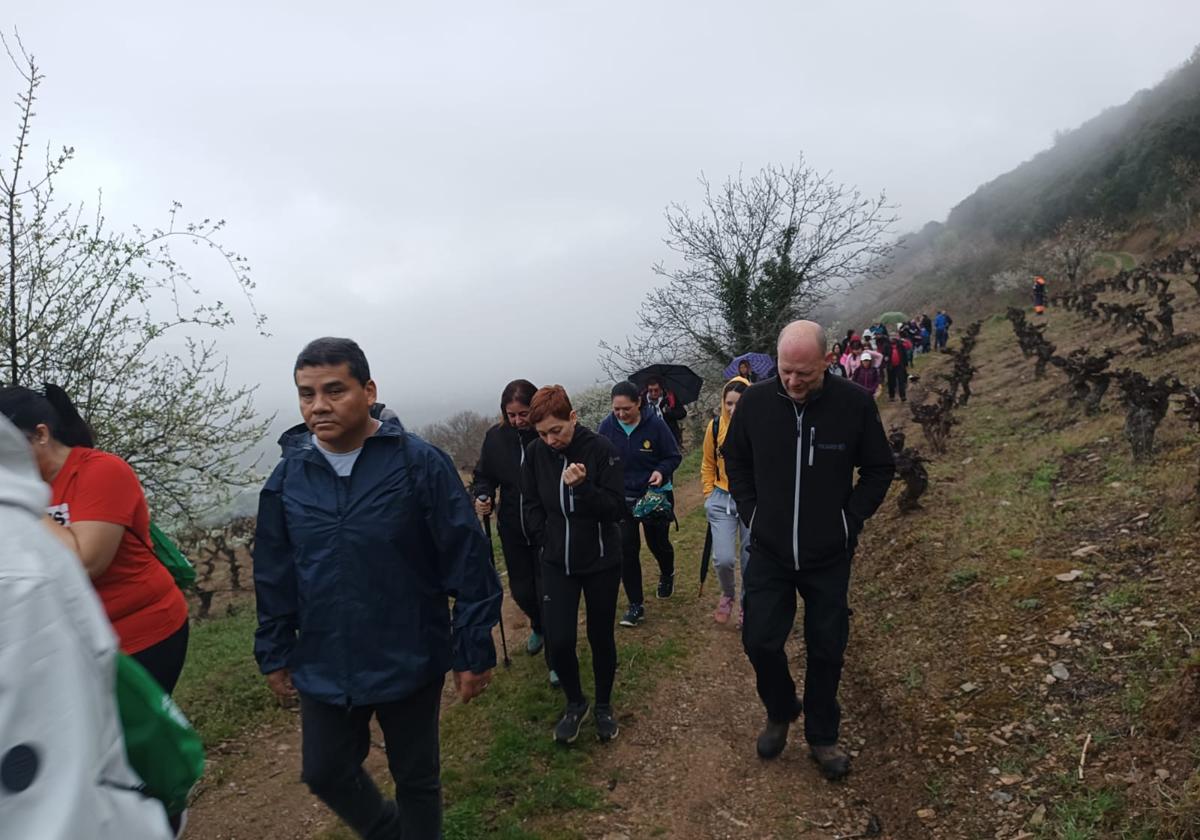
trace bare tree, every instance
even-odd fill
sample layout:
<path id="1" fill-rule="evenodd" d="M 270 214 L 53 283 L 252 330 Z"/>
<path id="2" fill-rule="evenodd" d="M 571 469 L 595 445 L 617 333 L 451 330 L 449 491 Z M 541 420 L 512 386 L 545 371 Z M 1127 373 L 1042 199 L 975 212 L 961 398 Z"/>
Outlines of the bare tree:
<path id="1" fill-rule="evenodd" d="M 486 432 L 496 422 L 494 418 L 490 418 L 473 411 L 468 410 L 459 412 L 444 421 L 431 424 L 420 430 L 419 435 L 430 443 L 447 453 L 460 470 L 470 470 L 478 459 Z"/>
<path id="2" fill-rule="evenodd" d="M 702 174 L 703 205 L 697 212 L 677 203 L 667 208 L 667 246 L 679 256 L 679 266 L 656 265 L 654 271 L 663 281 L 647 295 L 637 318 L 637 334 L 620 345 L 603 342 L 601 363 L 614 378 L 651 361 L 706 361 L 723 366 L 732 356 L 749 351 L 772 353 L 779 330 L 790 321 L 807 315 L 837 289 L 859 278 L 882 276 L 895 246 L 890 233 L 897 216 L 883 193 L 872 199 L 801 162 L 790 167 L 770 166 L 748 179 L 740 175 L 715 188 Z"/>
<path id="3" fill-rule="evenodd" d="M 0 282 L 4 289 L 0 323 L 0 382 L 36 387 L 48 381 L 65 387 L 95 431 L 100 446 L 127 459 L 141 478 L 158 518 L 195 518 L 225 501 L 233 488 L 250 484 L 258 478 L 244 456 L 265 432 L 272 418 L 257 416 L 252 403 L 253 388 L 228 383 L 226 360 L 217 352 L 213 334 L 233 324 L 233 313 L 222 301 L 210 298 L 171 253 L 171 244 L 181 240 L 209 247 L 220 257 L 231 290 L 244 297 L 260 331 L 264 321 L 253 308 L 247 260 L 217 242 L 223 221 L 183 222 L 178 203 L 171 208 L 166 227 L 122 233 L 111 230 L 99 206 L 86 218 L 83 207 L 59 201 L 53 183 L 73 156 L 72 147 L 46 153 L 43 165 L 31 169 L 31 133 L 37 92 L 44 76 L 17 38 L 15 52 L 1 35 L 0 39 L 21 79 L 16 140 L 10 160 L 0 163 Z"/>
<path id="4" fill-rule="evenodd" d="M 1109 237 L 1109 232 L 1099 220 L 1069 218 L 1059 226 L 1054 236 L 1045 249 L 1045 257 L 1050 266 L 1059 277 L 1065 278 L 1070 287 L 1074 288 L 1078 280 L 1086 275 L 1095 257 Z"/>

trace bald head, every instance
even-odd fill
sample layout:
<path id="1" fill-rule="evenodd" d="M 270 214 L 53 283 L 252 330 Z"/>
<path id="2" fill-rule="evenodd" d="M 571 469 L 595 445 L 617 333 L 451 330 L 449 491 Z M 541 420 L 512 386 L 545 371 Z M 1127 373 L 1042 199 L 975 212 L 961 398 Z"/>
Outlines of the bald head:
<path id="1" fill-rule="evenodd" d="M 800 320 L 791 323 L 784 328 L 780 335 L 777 347 L 779 377 L 788 395 L 794 400 L 803 401 L 822 387 L 827 363 L 826 337 L 823 328 L 814 321 Z"/>
<path id="2" fill-rule="evenodd" d="M 778 340 L 777 353 L 781 359 L 784 355 L 793 356 L 800 354 L 808 355 L 814 353 L 824 358 L 827 346 L 825 333 L 821 325 L 815 322 L 806 320 L 799 320 L 790 323 L 781 332 Z"/>

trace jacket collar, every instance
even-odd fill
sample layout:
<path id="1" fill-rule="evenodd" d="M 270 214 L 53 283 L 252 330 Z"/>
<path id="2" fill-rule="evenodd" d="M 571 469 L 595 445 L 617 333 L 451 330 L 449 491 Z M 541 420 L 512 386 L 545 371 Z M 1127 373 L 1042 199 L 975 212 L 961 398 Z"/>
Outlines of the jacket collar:
<path id="1" fill-rule="evenodd" d="M 810 405 L 820 400 L 823 395 L 828 391 L 832 379 L 839 378 L 834 376 L 826 369 L 823 374 L 823 381 L 822 388 L 812 395 L 802 403 L 798 402 L 792 398 L 787 392 L 781 377 L 776 377 L 776 394 L 796 405 L 801 406 Z"/>
<path id="2" fill-rule="evenodd" d="M 312 442 L 312 433 L 304 423 L 300 423 L 284 432 L 278 440 L 281 450 L 281 456 L 286 457 L 290 455 L 309 451 L 315 452 L 316 448 Z M 377 438 L 402 438 L 407 433 L 398 419 L 381 420 L 381 424 L 378 430 L 364 441 L 364 447 L 367 441 Z"/>

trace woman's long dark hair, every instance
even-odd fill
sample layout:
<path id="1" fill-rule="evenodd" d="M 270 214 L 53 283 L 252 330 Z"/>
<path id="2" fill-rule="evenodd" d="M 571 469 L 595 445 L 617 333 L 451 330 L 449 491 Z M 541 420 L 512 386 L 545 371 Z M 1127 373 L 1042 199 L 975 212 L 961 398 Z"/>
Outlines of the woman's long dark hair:
<path id="1" fill-rule="evenodd" d="M 517 379 L 507 384 L 502 392 L 500 404 L 501 410 L 501 423 L 506 426 L 510 425 L 508 420 L 506 406 L 514 401 L 529 407 L 538 388 L 526 379 Z"/>
<path id="2" fill-rule="evenodd" d="M 47 383 L 43 393 L 21 386 L 10 386 L 0 389 L 0 413 L 27 435 L 32 435 L 39 425 L 46 425 L 55 440 L 69 447 L 94 447 L 94 436 L 92 430 L 81 416 L 64 390 L 55 385 Z"/>

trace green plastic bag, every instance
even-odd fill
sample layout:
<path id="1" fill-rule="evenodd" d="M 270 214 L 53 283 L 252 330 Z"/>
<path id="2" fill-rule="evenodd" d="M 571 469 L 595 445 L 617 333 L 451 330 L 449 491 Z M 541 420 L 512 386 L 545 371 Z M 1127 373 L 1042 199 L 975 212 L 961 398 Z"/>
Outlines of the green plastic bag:
<path id="1" fill-rule="evenodd" d="M 119 653 L 117 657 L 116 686 L 118 710 L 124 734 L 127 757 L 131 766 L 144 783 L 144 792 L 163 803 L 168 813 L 173 816 L 186 809 L 189 794 L 203 772 L 205 757 L 201 739 L 182 712 L 148 672 L 132 657 Z"/>
<path id="2" fill-rule="evenodd" d="M 665 492 L 651 488 L 636 503 L 633 510 L 633 515 L 636 520 L 643 521 L 665 520 L 669 521 L 674 519 L 674 513 L 672 504 Z"/>
<path id="3" fill-rule="evenodd" d="M 183 554 L 175 543 L 152 521 L 149 527 L 153 550 L 160 563 L 168 569 L 180 590 L 188 590 L 196 581 L 196 570 Z"/>

